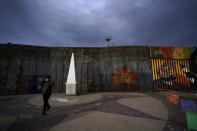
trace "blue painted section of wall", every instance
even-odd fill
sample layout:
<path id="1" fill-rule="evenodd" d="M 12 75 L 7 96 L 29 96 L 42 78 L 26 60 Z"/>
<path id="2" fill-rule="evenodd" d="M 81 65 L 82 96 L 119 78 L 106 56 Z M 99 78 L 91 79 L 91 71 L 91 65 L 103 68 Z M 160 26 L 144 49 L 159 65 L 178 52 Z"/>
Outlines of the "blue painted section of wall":
<path id="1" fill-rule="evenodd" d="M 151 66 L 149 60 L 146 60 L 142 61 L 138 61 L 138 69 L 136 73 L 136 75 L 138 86 L 139 86 L 141 91 L 151 91 L 153 90 L 152 81 L 152 73 L 150 67 L 151 69 Z"/>
<path id="2" fill-rule="evenodd" d="M 45 76 L 41 75 L 37 75 L 35 76 L 31 76 L 28 81 L 27 86 L 27 93 L 29 94 L 33 94 L 42 93 L 42 88 L 39 88 L 41 81 L 42 80 L 43 80 Z"/>

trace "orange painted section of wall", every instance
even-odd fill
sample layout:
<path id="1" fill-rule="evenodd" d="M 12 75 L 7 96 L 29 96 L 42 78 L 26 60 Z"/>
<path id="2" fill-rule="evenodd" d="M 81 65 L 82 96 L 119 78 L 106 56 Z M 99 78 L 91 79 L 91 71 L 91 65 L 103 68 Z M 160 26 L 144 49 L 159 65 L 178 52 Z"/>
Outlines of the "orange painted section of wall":
<path id="1" fill-rule="evenodd" d="M 133 69 L 129 69 L 125 66 L 122 67 L 117 69 L 113 72 L 112 80 L 113 78 L 113 85 L 116 86 L 117 86 L 122 83 L 131 84 L 132 84 L 136 85 L 136 74 L 134 70 Z"/>

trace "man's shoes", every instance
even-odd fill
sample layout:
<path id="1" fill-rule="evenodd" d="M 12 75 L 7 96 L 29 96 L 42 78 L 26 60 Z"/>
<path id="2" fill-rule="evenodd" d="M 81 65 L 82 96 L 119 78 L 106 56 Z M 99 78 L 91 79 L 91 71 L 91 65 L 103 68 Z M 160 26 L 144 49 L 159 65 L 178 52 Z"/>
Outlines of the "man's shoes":
<path id="1" fill-rule="evenodd" d="M 44 116 L 49 115 L 46 113 L 41 114 Z"/>
<path id="2" fill-rule="evenodd" d="M 47 108 L 47 111 L 49 111 L 51 107 L 51 106 Z"/>

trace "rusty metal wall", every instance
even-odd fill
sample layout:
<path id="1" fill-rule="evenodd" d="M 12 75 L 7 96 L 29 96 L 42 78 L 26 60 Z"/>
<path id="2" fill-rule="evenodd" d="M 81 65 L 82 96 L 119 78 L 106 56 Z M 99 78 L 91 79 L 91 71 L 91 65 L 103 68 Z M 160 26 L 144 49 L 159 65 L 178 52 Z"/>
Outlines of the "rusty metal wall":
<path id="1" fill-rule="evenodd" d="M 40 47 L 31 46 L 17 45 L 13 45 L 10 44 L 6 45 L 1 45 L 0 48 L 0 94 L 24 94 L 28 93 L 28 87 L 32 84 L 27 82 L 33 77 L 46 75 L 49 73 L 49 69 L 50 51 L 48 48 L 44 47 L 40 48 Z"/>
<path id="2" fill-rule="evenodd" d="M 21 45 L 5 44 L 7 45 L 0 45 L 0 90 L 0 94 L 20 94 L 33 93 L 40 92 L 33 89 L 38 87 L 38 82 L 41 78 L 47 75 L 51 74 L 55 84 L 54 92 L 65 92 L 65 84 L 69 67 L 70 60 L 72 52 L 75 54 L 76 72 L 77 81 L 78 93 L 96 92 L 103 91 L 143 91 L 152 90 L 152 77 L 151 69 L 150 54 L 149 47 L 143 46 L 127 46 L 113 47 L 91 48 L 79 47 L 81 48 L 71 48 L 67 47 L 57 48 L 44 47 Z"/>
<path id="3" fill-rule="evenodd" d="M 1 94 L 15 94 L 15 86 L 18 79 L 17 79 L 19 63 L 18 61 L 18 57 L 19 55 L 20 49 L 19 49 L 15 47 L 11 48 L 7 47 L 9 48 L 3 46 L 3 47 L 0 48 L 0 86 L 1 86 L 0 90 Z"/>

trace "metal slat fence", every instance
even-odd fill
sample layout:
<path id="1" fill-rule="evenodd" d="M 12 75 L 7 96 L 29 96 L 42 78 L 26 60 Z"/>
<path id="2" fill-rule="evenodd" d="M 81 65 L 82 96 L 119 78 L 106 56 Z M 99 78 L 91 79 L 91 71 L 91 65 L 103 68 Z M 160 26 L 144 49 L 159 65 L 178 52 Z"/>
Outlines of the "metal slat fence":
<path id="1" fill-rule="evenodd" d="M 152 59 L 152 69 L 154 90 L 157 91 L 190 91 L 194 90 L 195 86 L 194 88 L 192 80 L 193 79 L 190 74 L 194 74 L 193 73 L 190 68 L 191 59 Z"/>

